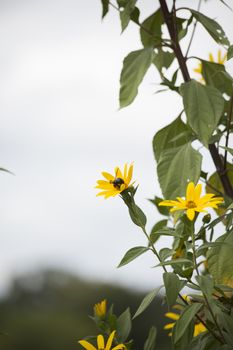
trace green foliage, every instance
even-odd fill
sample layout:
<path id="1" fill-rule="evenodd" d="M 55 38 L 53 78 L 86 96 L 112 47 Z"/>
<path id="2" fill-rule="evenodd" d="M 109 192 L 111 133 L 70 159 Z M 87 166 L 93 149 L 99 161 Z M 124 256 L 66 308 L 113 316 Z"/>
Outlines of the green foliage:
<path id="1" fill-rule="evenodd" d="M 128 337 L 132 327 L 130 311 L 128 307 L 119 317 L 117 320 L 116 327 L 118 341 L 121 343 L 124 343 Z"/>
<path id="2" fill-rule="evenodd" d="M 157 168 L 158 178 L 162 192 L 165 198 L 175 198 L 178 196 L 183 196 L 185 193 L 188 181 L 192 181 L 196 183 L 200 177 L 202 157 L 198 151 L 194 150 L 190 142 L 181 146 L 174 148 L 166 150 L 162 153 L 158 162 Z"/>
<path id="3" fill-rule="evenodd" d="M 128 250 L 122 259 L 118 266 L 119 267 L 121 267 L 136 259 L 136 258 L 144 253 L 150 249 L 147 247 L 137 246 L 139 247 L 130 248 L 132 249 Z"/>
<path id="4" fill-rule="evenodd" d="M 120 11 L 120 16 L 121 22 L 122 32 L 125 30 L 128 25 L 130 21 L 132 12 L 135 10 L 135 5 L 137 1 L 138 0 L 131 0 L 127 1 L 124 7 L 123 11 Z"/>
<path id="5" fill-rule="evenodd" d="M 214 20 L 199 12 L 192 9 L 189 9 L 195 19 L 204 26 L 204 27 L 211 36 L 217 43 L 228 46 L 230 45 L 229 42 L 228 38 L 227 38 L 225 33 L 221 26 Z"/>
<path id="6" fill-rule="evenodd" d="M 188 123 L 196 134 L 199 140 L 207 147 L 208 147 L 209 140 L 214 131 L 215 130 L 222 115 L 224 107 L 224 100 L 220 92 L 216 88 L 209 86 L 205 86 L 201 84 L 194 80 L 183 84 L 180 89 L 180 90 L 183 97 L 183 101 Z"/>
<path id="7" fill-rule="evenodd" d="M 108 12 L 109 10 L 109 0 L 101 0 L 102 6 L 102 18 L 104 18 Z"/>
<path id="8" fill-rule="evenodd" d="M 144 345 L 143 350 L 154 350 L 155 346 L 156 339 L 157 333 L 157 331 L 155 327 L 151 327 L 151 329 L 150 329 L 148 337 Z"/>
<path id="9" fill-rule="evenodd" d="M 203 60 L 201 60 L 202 64 L 202 74 L 204 78 L 207 85 L 210 85 L 218 89 L 221 93 L 225 93 L 230 96 L 232 95 L 232 91 L 233 91 L 232 87 L 233 81 L 232 77 L 227 73 L 223 64 L 220 64 Z"/>
<path id="10" fill-rule="evenodd" d="M 233 56 L 233 45 L 231 45 L 228 49 L 227 55 L 227 59 L 230 60 Z"/>
<path id="11" fill-rule="evenodd" d="M 134 316 L 133 315 L 133 319 L 137 317 L 147 309 L 150 304 L 151 304 L 154 299 L 158 294 L 161 289 L 161 286 L 160 286 L 146 295 L 139 306 Z"/>
<path id="12" fill-rule="evenodd" d="M 181 315 L 181 317 L 177 320 L 175 329 L 174 330 L 173 334 L 174 334 L 173 338 L 174 340 L 175 345 L 181 338 L 192 321 L 193 321 L 194 317 L 197 313 L 202 307 L 203 305 L 200 303 L 195 303 L 186 307 Z"/>
<path id="13" fill-rule="evenodd" d="M 232 253 L 233 245 L 233 231 L 231 231 L 226 233 L 217 239 L 216 242 L 226 243 L 222 244 L 210 248 L 207 253 L 208 268 L 210 272 L 214 279 L 215 283 L 230 285 L 233 285 L 233 268 L 232 270 L 233 262 L 233 257 Z"/>
<path id="14" fill-rule="evenodd" d="M 183 288 L 185 284 L 185 281 L 180 280 L 176 274 L 171 272 L 164 272 L 163 276 L 164 284 L 166 292 L 167 302 L 169 308 L 171 308 L 175 303 L 177 299 L 179 293 Z"/>
<path id="15" fill-rule="evenodd" d="M 164 22 L 164 20 L 160 9 L 158 9 L 158 10 L 146 19 L 142 24 L 140 29 L 140 33 L 141 41 L 144 47 L 155 47 L 161 44 L 161 38 L 162 32 L 161 27 Z"/>
<path id="16" fill-rule="evenodd" d="M 132 52 L 124 59 L 122 73 L 121 72 L 120 82 L 121 86 L 120 91 L 120 108 L 125 107 L 131 103 L 132 103 L 136 96 L 138 92 L 138 88 L 148 69 L 153 61 L 154 57 L 154 52 L 152 47 L 143 49 Z"/>

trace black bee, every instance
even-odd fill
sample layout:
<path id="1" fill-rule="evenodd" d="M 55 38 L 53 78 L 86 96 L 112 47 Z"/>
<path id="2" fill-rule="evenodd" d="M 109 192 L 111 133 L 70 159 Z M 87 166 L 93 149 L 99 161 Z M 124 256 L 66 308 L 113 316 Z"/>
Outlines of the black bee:
<path id="1" fill-rule="evenodd" d="M 120 189 L 121 185 L 124 184 L 124 180 L 121 178 L 118 177 L 116 178 L 112 181 L 111 182 L 115 188 Z"/>

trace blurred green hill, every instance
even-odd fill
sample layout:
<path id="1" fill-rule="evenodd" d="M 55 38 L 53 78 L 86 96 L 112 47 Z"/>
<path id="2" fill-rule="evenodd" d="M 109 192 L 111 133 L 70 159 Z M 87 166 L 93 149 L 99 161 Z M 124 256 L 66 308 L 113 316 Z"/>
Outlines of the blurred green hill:
<path id="1" fill-rule="evenodd" d="M 106 297 L 109 306 L 113 302 L 115 311 L 118 315 L 122 312 L 129 306 L 133 315 L 146 293 L 137 292 L 111 285 L 106 285 L 98 282 L 93 283 L 85 281 L 67 272 L 50 270 L 51 271 L 43 271 L 32 274 L 19 277 L 15 279 L 9 292 L 5 297 L 0 300 L 0 330 L 4 333 L 0 337 L 0 349 L 9 350 L 77 350 L 82 348 L 76 341 L 88 335 L 97 335 L 97 330 L 88 315 L 92 315 L 93 305 Z M 161 307 L 161 299 L 156 299 L 144 313 L 133 321 L 133 330 L 131 336 L 135 341 L 133 349 L 138 350 L 143 349 L 143 344 L 146 338 L 150 326 L 155 325 L 158 330 L 157 348 L 160 350 L 170 350 L 170 344 L 169 338 L 162 328 L 166 321 L 164 317 L 166 310 L 165 306 Z"/>

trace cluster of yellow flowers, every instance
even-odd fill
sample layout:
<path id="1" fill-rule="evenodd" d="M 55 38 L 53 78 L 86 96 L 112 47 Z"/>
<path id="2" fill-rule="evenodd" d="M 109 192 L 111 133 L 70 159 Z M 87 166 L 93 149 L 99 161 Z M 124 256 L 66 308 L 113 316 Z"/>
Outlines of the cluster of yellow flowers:
<path id="1" fill-rule="evenodd" d="M 172 207 L 170 211 L 173 212 L 179 210 L 185 210 L 187 215 L 188 219 L 192 221 L 195 217 L 195 212 L 203 212 L 207 213 L 206 208 L 213 208 L 217 209 L 219 204 L 223 202 L 223 197 L 217 197 L 213 194 L 209 193 L 201 197 L 202 185 L 200 184 L 195 185 L 192 181 L 187 186 L 186 194 L 186 198 L 177 197 L 177 200 L 164 200 L 159 203 L 160 206 L 167 206 Z M 102 174 L 105 178 L 105 180 L 98 180 L 96 188 L 103 190 L 96 195 L 98 196 L 103 196 L 106 198 L 113 197 L 121 193 L 134 184 L 131 183 L 133 172 L 133 164 L 129 165 L 129 169 L 126 163 L 122 172 L 119 167 L 115 167 L 115 174 L 113 175 L 107 172 L 102 172 Z"/>

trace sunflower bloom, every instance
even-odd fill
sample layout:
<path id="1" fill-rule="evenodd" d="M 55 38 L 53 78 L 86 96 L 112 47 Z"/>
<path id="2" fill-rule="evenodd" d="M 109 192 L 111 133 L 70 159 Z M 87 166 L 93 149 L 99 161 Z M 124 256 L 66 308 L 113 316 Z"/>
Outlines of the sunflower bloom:
<path id="1" fill-rule="evenodd" d="M 105 316 L 106 314 L 106 306 L 107 302 L 106 299 L 102 301 L 101 302 L 94 305 L 94 311 L 95 315 L 101 318 Z"/>
<path id="2" fill-rule="evenodd" d="M 124 164 L 124 169 L 122 172 L 119 167 L 115 167 L 115 174 L 113 175 L 107 172 L 102 172 L 102 174 L 105 179 L 103 180 L 98 180 L 96 185 L 95 188 L 102 190 L 96 195 L 99 196 L 104 196 L 106 200 L 106 198 L 113 197 L 119 194 L 133 184 L 134 183 L 131 183 L 133 172 L 133 164 L 131 164 L 128 168 L 128 164 Z"/>
<path id="3" fill-rule="evenodd" d="M 209 57 L 208 57 L 210 62 L 216 63 L 224 65 L 227 59 L 227 53 L 223 54 L 222 53 L 220 49 L 219 49 L 217 54 L 217 58 L 215 61 L 213 54 L 211 53 L 209 53 Z M 202 75 L 202 63 L 200 62 L 196 68 L 193 71 L 201 75 Z M 204 81 L 204 78 L 202 76 L 201 81 L 205 82 Z"/>
<path id="4" fill-rule="evenodd" d="M 112 348 L 111 349 L 112 344 L 115 334 L 116 331 L 114 330 L 110 335 L 105 345 L 105 341 L 103 335 L 101 335 L 101 334 L 97 336 L 97 347 L 94 346 L 89 342 L 85 340 L 80 340 L 79 343 L 81 345 L 87 350 L 121 350 L 126 349 L 125 345 L 123 344 L 119 344 Z"/>
<path id="5" fill-rule="evenodd" d="M 195 337 L 199 335 L 201 333 L 207 331 L 206 327 L 200 322 L 196 322 L 194 328 L 194 332 L 193 336 Z M 178 314 L 173 312 L 169 312 L 164 315 L 172 320 L 176 321 L 180 318 L 180 314 Z M 164 327 L 165 330 L 172 330 L 175 324 L 175 322 L 173 322 L 166 324 Z M 167 335 L 171 336 L 172 334 L 172 332 L 171 332 Z"/>
<path id="6" fill-rule="evenodd" d="M 190 182 L 187 187 L 186 194 L 186 198 L 177 197 L 177 200 L 164 200 L 159 203 L 160 206 L 169 206 L 174 207 L 169 211 L 173 212 L 179 210 L 185 210 L 188 218 L 191 222 L 195 216 L 195 212 L 203 212 L 207 213 L 208 212 L 204 209 L 208 207 L 217 209 L 219 204 L 223 202 L 223 197 L 217 197 L 213 194 L 209 193 L 201 197 L 202 185 L 198 184 L 196 187 L 193 182 Z"/>

